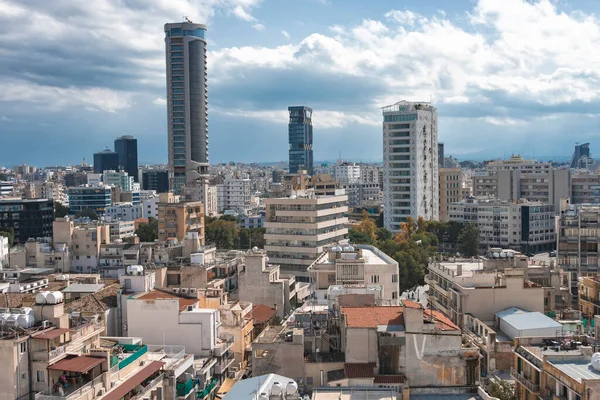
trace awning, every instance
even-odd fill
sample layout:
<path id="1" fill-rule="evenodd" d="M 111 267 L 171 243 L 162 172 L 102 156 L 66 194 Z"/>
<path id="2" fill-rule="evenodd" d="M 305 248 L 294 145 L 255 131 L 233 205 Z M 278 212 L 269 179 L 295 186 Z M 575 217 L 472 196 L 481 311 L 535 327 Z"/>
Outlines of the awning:
<path id="1" fill-rule="evenodd" d="M 146 379 L 159 370 L 166 363 L 158 361 L 153 361 L 146 366 L 137 373 L 110 392 L 102 399 L 105 400 L 119 400 L 132 390 L 138 385 L 142 383 Z"/>
<path id="2" fill-rule="evenodd" d="M 231 388 L 237 381 L 234 379 L 228 378 L 227 377 L 221 385 L 216 395 L 217 397 L 222 398 Z"/>
<path id="3" fill-rule="evenodd" d="M 84 373 L 89 371 L 98 365 L 107 360 L 106 358 L 86 356 L 78 356 L 64 359 L 48 367 L 49 370 L 55 370 L 73 372 Z"/>
<path id="4" fill-rule="evenodd" d="M 59 328 L 51 330 L 50 330 L 37 335 L 33 336 L 34 339 L 54 339 L 65 333 L 69 332 L 69 329 L 63 328 Z"/>

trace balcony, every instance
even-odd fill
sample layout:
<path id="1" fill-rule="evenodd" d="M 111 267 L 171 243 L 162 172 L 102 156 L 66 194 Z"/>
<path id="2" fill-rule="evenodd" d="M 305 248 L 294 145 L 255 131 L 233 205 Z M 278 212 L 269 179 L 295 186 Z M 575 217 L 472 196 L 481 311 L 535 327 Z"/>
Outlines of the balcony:
<path id="1" fill-rule="evenodd" d="M 219 362 L 215 365 L 215 374 L 223 374 L 227 369 L 233 362 L 235 357 L 233 353 L 228 353 L 227 355 L 223 356 Z"/>
<path id="2" fill-rule="evenodd" d="M 104 374 L 102 374 L 92 381 L 72 385 L 62 394 L 60 393 L 52 387 L 40 392 L 35 395 L 35 400 L 86 400 L 95 398 L 99 391 L 104 388 L 103 382 Z"/>
<path id="3" fill-rule="evenodd" d="M 150 390 L 151 391 L 164 381 L 164 374 L 165 373 L 161 374 L 157 377 L 144 386 L 143 386 L 138 390 L 136 395 L 135 396 L 130 398 L 130 400 L 140 400 L 146 398 L 152 398 L 149 394 Z"/>
<path id="4" fill-rule="evenodd" d="M 206 387 L 205 389 L 200 392 L 197 393 L 197 399 L 203 399 L 209 396 L 216 387 L 218 385 L 219 381 L 218 379 L 212 379 Z"/>
<path id="5" fill-rule="evenodd" d="M 61 346 L 49 351 L 45 350 L 39 351 L 32 351 L 32 361 L 47 362 L 50 364 L 59 360 L 66 356 L 67 352 L 67 345 L 63 345 Z"/>
<path id="6" fill-rule="evenodd" d="M 600 308 L 600 300 L 594 299 L 588 296 L 582 295 L 579 296 L 580 301 L 585 301 L 594 304 L 595 306 Z"/>
<path id="7" fill-rule="evenodd" d="M 214 352 L 214 353 L 216 357 L 220 357 L 224 354 L 232 347 L 234 340 L 234 336 L 229 334 L 222 334 L 219 339 L 221 340 L 221 343 L 217 343 L 217 347 L 215 347 Z"/>
<path id="8" fill-rule="evenodd" d="M 527 390 L 534 394 L 539 394 L 540 392 L 540 386 L 535 384 L 528 378 L 523 375 L 519 374 L 514 368 L 511 368 L 510 373 L 512 377 L 516 380 L 522 385 L 527 388 Z"/>
<path id="9" fill-rule="evenodd" d="M 176 393 L 178 398 L 186 398 L 195 388 L 195 383 L 194 379 L 190 378 L 189 380 L 183 383 L 177 383 L 176 386 Z"/>

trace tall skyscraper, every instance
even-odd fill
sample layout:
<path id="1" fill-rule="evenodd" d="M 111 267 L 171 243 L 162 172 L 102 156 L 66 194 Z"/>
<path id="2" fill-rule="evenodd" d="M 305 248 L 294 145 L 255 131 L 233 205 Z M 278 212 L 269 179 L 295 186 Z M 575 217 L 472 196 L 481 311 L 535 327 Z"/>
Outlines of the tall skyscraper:
<path id="1" fill-rule="evenodd" d="M 293 106 L 288 107 L 289 115 L 289 123 L 288 127 L 289 139 L 289 173 L 297 173 L 298 171 L 305 170 L 312 175 L 313 171 L 313 151 L 312 147 L 313 143 L 312 109 L 304 106 Z"/>
<path id="2" fill-rule="evenodd" d="M 585 143 L 583 144 L 576 144 L 571 163 L 570 168 L 576 169 L 577 168 L 581 168 L 581 164 L 586 164 L 587 160 L 591 158 L 590 155 L 590 143 Z"/>
<path id="3" fill-rule="evenodd" d="M 383 151 L 384 167 L 383 171 L 384 201 L 384 227 L 394 232 L 398 231 L 402 222 L 409 216 L 416 220 L 420 216 L 427 220 L 435 220 L 439 219 L 438 154 L 437 112 L 435 107 L 428 103 L 419 103 L 403 101 L 383 108 Z"/>
<path id="4" fill-rule="evenodd" d="M 94 173 L 101 173 L 106 170 L 118 170 L 119 162 L 119 158 L 117 153 L 109 149 L 105 149 L 104 151 L 95 153 L 93 157 L 94 161 Z"/>
<path id="5" fill-rule="evenodd" d="M 209 166 L 208 143 L 208 108 L 206 43 L 205 36 L 207 26 L 188 22 L 169 23 L 164 26 L 166 50 L 168 128 L 170 188 L 177 194 L 183 193 L 184 187 L 195 189 L 193 197 L 187 200 L 205 200 Z"/>
<path id="6" fill-rule="evenodd" d="M 138 163 L 137 140 L 131 136 L 123 136 L 116 139 L 114 143 L 115 152 L 118 154 L 119 170 L 127 172 L 129 176 L 134 177 L 135 182 L 138 182 Z"/>
<path id="7" fill-rule="evenodd" d="M 444 158 L 445 160 L 444 151 L 444 143 L 440 142 L 438 142 L 438 164 L 439 168 L 444 168 Z"/>

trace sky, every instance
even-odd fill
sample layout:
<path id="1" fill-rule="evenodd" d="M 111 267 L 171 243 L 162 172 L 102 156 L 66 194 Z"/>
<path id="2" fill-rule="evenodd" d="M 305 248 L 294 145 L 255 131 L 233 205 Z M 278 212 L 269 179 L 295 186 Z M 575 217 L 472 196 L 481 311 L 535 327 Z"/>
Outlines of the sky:
<path id="1" fill-rule="evenodd" d="M 380 161 L 382 156 L 381 107 L 403 100 L 432 101 L 438 110 L 439 140 L 445 143 L 445 153 L 463 159 L 507 157 L 516 152 L 530 158 L 571 156 L 575 142 L 591 142 L 592 154 L 599 143 L 600 97 L 600 0 L 117 0 L 0 0 L 0 167 L 25 163 L 38 166 L 76 164 L 84 159 L 91 163 L 94 153 L 113 146 L 114 137 L 131 134 L 138 139 L 140 163 L 161 163 L 167 161 L 166 90 L 163 23 L 182 21 L 183 16 L 208 25 L 209 146 L 211 162 L 270 162 L 288 160 L 287 107 L 294 104 L 313 107 L 314 160 L 335 160 Z"/>

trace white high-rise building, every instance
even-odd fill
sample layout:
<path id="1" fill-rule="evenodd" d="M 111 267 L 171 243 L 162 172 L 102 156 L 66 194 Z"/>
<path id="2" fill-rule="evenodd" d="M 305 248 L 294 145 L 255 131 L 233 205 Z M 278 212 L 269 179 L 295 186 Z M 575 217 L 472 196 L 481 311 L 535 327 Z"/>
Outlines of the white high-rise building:
<path id="1" fill-rule="evenodd" d="M 383 153 L 384 165 L 383 176 L 384 198 L 384 226 L 394 232 L 399 230 L 400 225 L 409 215 L 416 220 L 420 215 L 427 220 L 437 220 L 439 216 L 438 155 L 437 110 L 429 103 L 402 101 L 383 108 Z"/>

